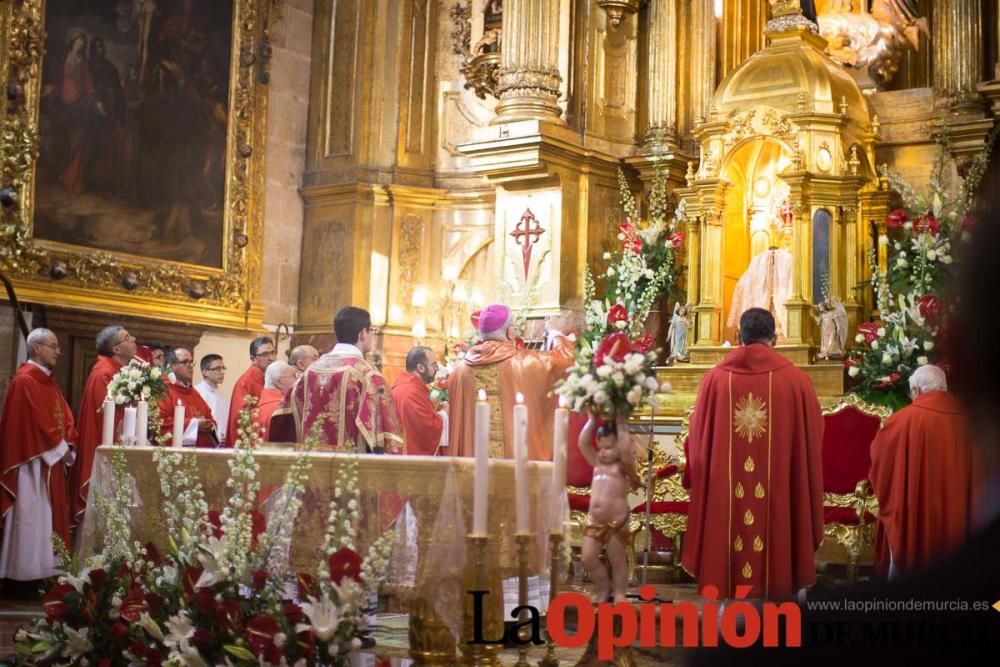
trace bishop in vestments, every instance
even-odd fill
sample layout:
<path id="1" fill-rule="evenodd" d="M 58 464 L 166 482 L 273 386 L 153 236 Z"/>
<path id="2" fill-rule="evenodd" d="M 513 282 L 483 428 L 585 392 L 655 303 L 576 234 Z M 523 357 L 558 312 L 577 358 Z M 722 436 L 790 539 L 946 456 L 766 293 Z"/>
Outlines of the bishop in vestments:
<path id="1" fill-rule="evenodd" d="M 264 387 L 264 372 L 273 360 L 275 355 L 275 347 L 273 342 L 268 336 L 262 336 L 253 340 L 250 345 L 249 350 L 251 365 L 241 376 L 234 387 L 229 408 L 229 416 L 226 431 L 226 445 L 232 447 L 239 436 L 237 432 L 239 416 L 245 406 L 247 396 L 259 399 Z"/>
<path id="2" fill-rule="evenodd" d="M 505 305 L 492 305 L 480 311 L 478 326 L 482 340 L 471 348 L 449 377 L 449 441 L 452 455 L 474 456 L 474 409 L 478 391 L 484 389 L 491 406 L 490 448 L 492 458 L 514 458 L 512 423 L 516 393 L 522 393 L 529 412 L 528 454 L 532 460 L 551 460 L 554 411 L 558 404 L 554 393 L 555 385 L 573 362 L 573 342 L 564 336 L 553 336 L 551 351 L 519 350 L 508 334 L 512 325 L 512 312 Z"/>
<path id="3" fill-rule="evenodd" d="M 275 415 L 291 413 L 294 418 L 297 439 L 300 443 L 317 429 L 323 446 L 342 451 L 401 453 L 403 443 L 402 433 L 386 380 L 379 371 L 364 355 L 374 348 L 376 330 L 372 327 L 370 314 L 364 309 L 348 306 L 338 312 L 333 323 L 338 342 L 331 351 L 323 355 L 305 370 Z"/>
<path id="4" fill-rule="evenodd" d="M 891 573 L 910 574 L 932 564 L 963 544 L 973 531 L 977 465 L 971 443 L 967 437 L 965 412 L 957 398 L 948 392 L 946 376 L 940 368 L 932 365 L 918 367 L 909 380 L 913 402 L 891 416 L 872 443 L 870 479 L 879 502 L 879 524 L 876 542 L 876 570 L 884 576 Z"/>
<path id="5" fill-rule="evenodd" d="M 174 427 L 174 408 L 179 404 L 184 406 L 184 427 L 182 443 L 171 443 L 172 446 L 186 446 L 213 447 L 219 444 L 216 434 L 216 426 L 210 407 L 200 394 L 192 385 L 194 363 L 192 353 L 185 348 L 175 348 L 168 351 L 166 362 L 176 379 L 167 383 L 167 391 L 161 398 L 158 405 L 162 424 L 162 433 L 164 437 L 172 435 Z"/>
<path id="6" fill-rule="evenodd" d="M 102 330 L 96 338 L 98 357 L 89 375 L 82 397 L 77 420 L 80 434 L 76 462 L 71 471 L 70 484 L 71 519 L 75 522 L 79 521 L 86 508 L 89 484 L 96 448 L 101 445 L 103 425 L 102 409 L 109 383 L 122 366 L 131 361 L 137 350 L 135 338 L 121 325 L 111 325 Z M 115 428 L 116 432 L 122 417 L 121 410 L 116 410 Z"/>
<path id="7" fill-rule="evenodd" d="M 768 311 L 753 307 L 740 318 L 740 333 L 743 345 L 730 352 L 702 381 L 691 418 L 688 448 L 691 494 L 687 531 L 682 550 L 682 565 L 695 577 L 699 586 L 714 585 L 722 598 L 734 598 L 738 586 L 749 586 L 748 599 L 785 599 L 815 581 L 814 555 L 823 538 L 822 479 L 821 451 L 823 428 L 821 409 L 809 377 L 772 348 L 776 338 L 774 318 Z"/>
<path id="8" fill-rule="evenodd" d="M 51 374 L 61 352 L 55 333 L 46 329 L 34 329 L 27 338 L 29 361 L 20 366 L 7 391 L 0 429 L 0 510 L 3 537 L 0 546 L 0 578 L 29 581 L 56 576 L 58 565 L 50 537 L 54 534 L 70 547 L 70 514 L 67 469 L 74 461 L 77 436 L 71 411 Z"/>

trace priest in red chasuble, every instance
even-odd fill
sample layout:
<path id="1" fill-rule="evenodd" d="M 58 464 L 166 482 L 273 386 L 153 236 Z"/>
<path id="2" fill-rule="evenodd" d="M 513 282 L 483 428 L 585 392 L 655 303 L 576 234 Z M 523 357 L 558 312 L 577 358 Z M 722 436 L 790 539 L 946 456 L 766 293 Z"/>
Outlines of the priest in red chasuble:
<path id="1" fill-rule="evenodd" d="M 271 363 L 265 373 L 265 384 L 257 408 L 258 412 L 257 423 L 261 431 L 264 441 L 270 441 L 268 435 L 270 420 L 273 414 L 279 407 L 288 391 L 293 385 L 298 377 L 296 367 L 287 362 L 279 360 Z"/>
<path id="2" fill-rule="evenodd" d="M 377 333 L 371 324 L 370 314 L 364 309 L 348 306 L 338 312 L 333 323 L 338 342 L 332 350 L 310 365 L 296 383 L 276 415 L 290 412 L 294 417 L 297 439 L 301 442 L 318 428 L 322 447 L 344 451 L 402 453 L 403 438 L 390 391 L 385 379 L 374 365 L 365 359 L 365 354 L 373 350 Z"/>
<path id="3" fill-rule="evenodd" d="M 770 311 L 752 307 L 740 317 L 740 335 L 743 345 L 732 351 L 703 378 L 691 419 L 688 444 L 691 481 L 691 500 L 682 555 L 683 567 L 695 577 L 699 586 L 714 585 L 722 598 L 734 598 L 738 586 L 749 586 L 748 599 L 786 599 L 815 581 L 814 554 L 823 538 L 822 481 L 821 453 L 823 421 L 815 391 L 808 376 L 772 348 L 776 340 L 775 321 Z"/>
<path id="4" fill-rule="evenodd" d="M 513 458 L 512 416 L 516 393 L 522 393 L 529 411 L 528 448 L 529 458 L 535 460 L 551 460 L 554 411 L 558 404 L 554 391 L 556 383 L 573 363 L 573 344 L 567 337 L 553 337 L 551 351 L 520 350 L 510 337 L 512 313 L 505 305 L 492 305 L 479 312 L 478 327 L 482 340 L 471 348 L 449 377 L 449 441 L 452 455 L 474 456 L 474 408 L 479 389 L 485 390 L 491 407 L 490 455 L 497 458 Z"/>
<path id="5" fill-rule="evenodd" d="M 891 416 L 872 443 L 870 479 L 879 502 L 880 521 L 876 543 L 877 570 L 884 575 L 894 572 L 908 574 L 930 565 L 963 544 L 973 529 L 974 494 L 978 486 L 975 473 L 977 466 L 971 444 L 967 436 L 965 412 L 957 399 L 948 392 L 945 373 L 934 365 L 923 365 L 915 371 L 909 381 L 913 402 Z"/>
<path id="6" fill-rule="evenodd" d="M 433 381 L 438 370 L 438 363 L 431 348 L 419 345 L 410 350 L 406 359 L 406 372 L 399 375 L 392 388 L 392 394 L 398 416 L 404 429 L 405 439 L 405 453 L 412 455 L 425 455 L 432 456 L 438 453 L 445 421 L 430 397 L 429 384 Z"/>
<path id="7" fill-rule="evenodd" d="M 244 407 L 246 397 L 260 398 L 264 387 L 264 373 L 275 357 L 275 346 L 273 340 L 266 336 L 260 336 L 252 341 L 249 348 L 251 365 L 240 377 L 234 387 L 230 402 L 228 422 L 226 430 L 226 445 L 232 448 L 238 436 L 238 422 L 240 414 Z"/>
<path id="8" fill-rule="evenodd" d="M 54 533 L 69 547 L 70 543 L 70 510 L 67 468 L 74 463 L 77 436 L 71 411 L 51 374 L 60 355 L 60 348 L 55 334 L 47 329 L 34 329 L 27 338 L 28 361 L 19 367 L 7 391 L 0 428 L 0 509 L 2 540 L 0 544 L 0 578 L 29 581 L 56 576 L 58 563 L 50 540 Z"/>
<path id="9" fill-rule="evenodd" d="M 70 489 L 72 520 L 78 522 L 86 508 L 88 489 L 96 448 L 101 445 L 103 426 L 102 406 L 107 394 L 107 387 L 113 377 L 123 366 L 131 361 L 137 350 L 135 338 L 121 325 L 111 325 L 102 330 L 96 337 L 98 357 L 87 380 L 80 404 L 77 422 L 80 434 L 76 462 L 71 470 Z M 118 408 L 115 421 L 116 432 L 122 418 L 122 410 Z"/>
<path id="10" fill-rule="evenodd" d="M 174 427 L 174 409 L 179 403 L 185 407 L 183 443 L 169 443 L 174 446 L 216 447 L 219 443 L 216 433 L 216 426 L 210 407 L 192 385 L 194 373 L 194 362 L 192 353 L 185 348 L 173 348 L 168 351 L 166 363 L 173 373 L 175 380 L 167 383 L 167 390 L 161 398 L 158 405 L 162 424 L 162 437 L 172 436 Z"/>

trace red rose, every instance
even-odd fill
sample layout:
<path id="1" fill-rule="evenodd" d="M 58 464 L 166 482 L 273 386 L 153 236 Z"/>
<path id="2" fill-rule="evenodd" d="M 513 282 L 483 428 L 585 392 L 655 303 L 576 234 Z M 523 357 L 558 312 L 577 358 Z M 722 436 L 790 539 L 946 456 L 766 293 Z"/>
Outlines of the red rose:
<path id="1" fill-rule="evenodd" d="M 845 358 L 843 363 L 846 368 L 848 368 L 860 365 L 861 362 L 857 359 L 852 357 L 847 357 L 849 358 Z"/>
<path id="2" fill-rule="evenodd" d="M 887 378 L 875 385 L 875 388 L 880 389 L 884 389 L 889 387 L 900 379 L 900 374 L 896 372 L 892 372 Z"/>
<path id="3" fill-rule="evenodd" d="M 99 589 L 103 586 L 107 579 L 107 573 L 102 569 L 98 569 L 90 570 L 88 577 L 93 588 Z"/>
<path id="4" fill-rule="evenodd" d="M 610 308 L 607 318 L 607 324 L 614 329 L 618 329 L 617 324 L 620 322 L 628 323 L 629 315 L 627 309 L 621 304 L 616 304 Z"/>
<path id="5" fill-rule="evenodd" d="M 668 242 L 671 247 L 675 249 L 680 247 L 684 243 L 685 236 L 683 232 L 673 232 L 668 238 Z"/>
<path id="6" fill-rule="evenodd" d="M 275 648 L 274 643 L 274 636 L 279 633 L 281 629 L 277 621 L 272 616 L 256 616 L 247 623 L 247 641 L 251 650 L 253 651 L 255 655 L 260 656 L 269 649 Z M 280 662 L 280 654 L 278 660 Z"/>
<path id="7" fill-rule="evenodd" d="M 252 573 L 252 588 L 255 590 L 260 591 L 264 589 L 267 583 L 269 573 L 265 570 L 257 570 Z"/>
<path id="8" fill-rule="evenodd" d="M 903 209 L 896 209 L 889 213 L 886 220 L 887 227 L 895 229 L 902 228 L 903 226 L 909 219 L 907 211 Z"/>
<path id="9" fill-rule="evenodd" d="M 283 606 L 283 612 L 289 623 L 294 626 L 304 618 L 304 614 L 302 608 L 297 604 L 289 602 Z"/>
<path id="10" fill-rule="evenodd" d="M 595 364 L 599 366 L 603 365 L 609 359 L 617 362 L 621 362 L 625 356 L 633 351 L 632 346 L 627 336 L 623 331 L 606 336 L 601 342 L 595 352 Z"/>
<path id="11" fill-rule="evenodd" d="M 933 236 L 938 234 L 940 227 L 939 221 L 932 214 L 929 214 L 918 217 L 914 222 L 914 229 L 919 233 L 927 233 Z"/>
<path id="12" fill-rule="evenodd" d="M 341 582 L 346 576 L 358 582 L 362 582 L 361 573 L 362 558 L 353 550 L 345 547 L 330 555 L 328 562 L 331 580 L 339 586 Z"/>
<path id="13" fill-rule="evenodd" d="M 76 593 L 75 588 L 68 583 L 54 585 L 46 594 L 43 598 L 42 603 L 48 623 L 52 624 L 63 619 L 70 612 L 70 607 L 67 600 L 70 595 Z"/>
<path id="14" fill-rule="evenodd" d="M 932 294 L 926 294 L 918 300 L 918 309 L 922 317 L 929 320 L 935 320 L 939 317 L 941 309 L 941 303 L 939 298 Z"/>
<path id="15" fill-rule="evenodd" d="M 654 346 L 654 341 L 651 335 L 647 333 L 635 340 L 633 345 L 635 351 L 645 354 L 651 351 Z"/>
<path id="16" fill-rule="evenodd" d="M 110 630 L 110 634 L 111 638 L 115 641 L 119 641 L 125 638 L 128 634 L 128 628 L 122 623 L 118 622 L 111 626 Z"/>
<path id="17" fill-rule="evenodd" d="M 205 628 L 199 628 L 192 633 L 191 644 L 200 650 L 208 649 L 212 644 L 212 635 L 210 631 Z"/>
<path id="18" fill-rule="evenodd" d="M 866 343 L 870 345 L 875 340 L 878 338 L 877 330 L 880 328 L 878 323 L 870 321 L 858 326 L 858 331 L 864 338 Z"/>

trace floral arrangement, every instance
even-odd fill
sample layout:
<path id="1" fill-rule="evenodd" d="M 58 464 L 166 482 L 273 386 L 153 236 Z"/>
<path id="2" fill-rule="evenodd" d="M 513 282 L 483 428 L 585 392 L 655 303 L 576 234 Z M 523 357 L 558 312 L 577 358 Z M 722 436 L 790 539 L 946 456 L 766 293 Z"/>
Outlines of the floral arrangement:
<path id="1" fill-rule="evenodd" d="M 574 411 L 580 411 L 587 407 L 592 407 L 604 418 L 611 419 L 618 415 L 629 415 L 644 404 L 656 406 L 656 391 L 669 391 L 669 386 L 661 386 L 656 378 L 655 365 L 656 356 L 652 349 L 652 339 L 648 334 L 632 341 L 624 331 L 607 334 L 593 350 L 585 345 L 578 353 L 575 363 L 569 370 L 566 378 L 556 391 Z"/>
<path id="2" fill-rule="evenodd" d="M 448 378 L 454 368 L 447 362 L 445 365 L 439 367 L 434 379 L 430 386 L 429 394 L 431 401 L 439 404 L 448 403 Z"/>
<path id="3" fill-rule="evenodd" d="M 974 161 L 967 178 L 956 188 L 948 177 L 947 142 L 942 145 L 932 172 L 928 192 L 919 194 L 897 174 L 883 167 L 882 174 L 902 199 L 903 206 L 890 212 L 886 219 L 887 234 L 879 236 L 878 244 L 887 248 L 888 261 L 885 269 L 881 269 L 874 249 L 869 253 L 878 319 L 860 324 L 854 340 L 857 347 L 845 362 L 849 376 L 858 380 L 857 393 L 867 400 L 899 408 L 908 401 L 908 378 L 917 367 L 930 363 L 942 363 L 940 357 L 947 313 L 950 309 L 945 298 L 955 278 L 954 255 L 974 220 L 969 211 L 997 132 L 990 135 L 986 148 Z"/>
<path id="4" fill-rule="evenodd" d="M 624 173 L 619 169 L 620 202 L 627 220 L 619 226 L 618 238 L 622 246 L 617 252 L 605 252 L 603 258 L 609 265 L 602 275 L 607 287 L 604 301 L 594 299 L 595 285 L 589 271 L 585 273 L 586 330 L 582 338 L 592 347 L 608 333 L 626 331 L 633 338 L 640 337 L 653 302 L 670 288 L 674 278 L 675 264 L 675 251 L 683 245 L 684 235 L 676 226 L 685 219 L 683 201 L 669 218 L 665 173 L 658 165 L 651 190 L 649 201 L 650 217 L 648 221 L 641 221 L 638 205 L 628 186 Z"/>
<path id="5" fill-rule="evenodd" d="M 311 462 L 304 454 L 290 467 L 271 514 L 266 519 L 252 508 L 260 487 L 253 447 L 259 442 L 251 412 L 245 409 L 240 419 L 245 436 L 238 441 L 230 466 L 230 499 L 221 512 L 209 510 L 198 476 L 196 459 L 160 447 L 155 454 L 165 505 L 169 550 L 163 555 L 153 546 L 134 543 L 129 530 L 130 481 L 123 449 L 113 456 L 116 496 L 96 506 L 104 522 L 105 543 L 101 552 L 80 566 L 59 544 L 65 573 L 46 594 L 43 603 L 46 618 L 16 632 L 15 646 L 25 665 L 89 664 L 101 667 L 144 665 L 348 665 L 351 651 L 360 646 L 359 632 L 365 628 L 369 598 L 383 579 L 395 535 L 388 532 L 374 542 L 362 560 L 353 541 L 359 519 L 356 459 L 344 466 L 337 480 L 328 518 L 324 550 L 314 572 L 292 572 L 289 563 L 290 542 Z"/>
<path id="6" fill-rule="evenodd" d="M 161 369 L 138 358 L 133 358 L 129 363 L 121 368 L 113 377 L 109 383 L 108 388 L 109 395 L 117 405 L 124 406 L 136 405 L 141 399 L 154 404 L 166 392 L 166 387 Z"/>

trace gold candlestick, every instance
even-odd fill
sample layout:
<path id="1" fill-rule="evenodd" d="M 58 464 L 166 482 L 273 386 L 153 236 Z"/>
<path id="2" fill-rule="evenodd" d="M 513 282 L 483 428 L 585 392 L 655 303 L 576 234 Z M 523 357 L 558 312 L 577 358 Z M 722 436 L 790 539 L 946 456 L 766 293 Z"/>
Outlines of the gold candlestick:
<path id="1" fill-rule="evenodd" d="M 550 607 L 557 593 L 561 569 L 561 547 L 564 537 L 563 532 L 551 531 L 549 535 L 550 545 L 550 580 L 549 603 Z M 550 633 L 546 630 L 547 641 L 546 654 L 539 663 L 539 667 L 558 667 L 559 661 L 555 655 L 555 646 Z"/>
<path id="2" fill-rule="evenodd" d="M 494 640 L 504 635 L 503 610 L 503 592 L 498 570 L 487 566 L 486 559 L 488 540 L 487 535 L 467 534 L 468 557 L 464 575 L 465 606 L 463 640 L 460 648 L 462 655 L 460 664 L 488 667 L 500 667 L 499 655 L 502 649 L 502 644 L 468 644 L 476 636 L 474 623 L 476 600 L 468 591 L 487 591 L 481 602 L 481 639 Z"/>
<path id="3" fill-rule="evenodd" d="M 529 551 L 531 545 L 534 541 L 535 536 L 531 533 L 517 533 L 515 537 L 518 554 L 518 577 L 519 605 L 523 607 L 528 604 L 528 577 Z M 528 647 L 523 636 L 518 636 L 518 660 L 514 667 L 532 667 L 527 660 Z M 522 622 L 526 620 L 527 611 L 522 610 L 517 621 Z"/>

